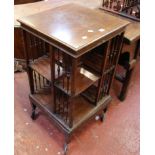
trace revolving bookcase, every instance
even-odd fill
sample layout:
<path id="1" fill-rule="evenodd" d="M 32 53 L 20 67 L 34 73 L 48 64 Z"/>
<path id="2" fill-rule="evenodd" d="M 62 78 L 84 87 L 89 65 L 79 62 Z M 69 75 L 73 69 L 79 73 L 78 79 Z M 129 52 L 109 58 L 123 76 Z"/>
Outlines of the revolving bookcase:
<path id="1" fill-rule="evenodd" d="M 25 52 L 27 64 L 27 71 L 29 79 L 29 83 L 31 92 L 29 96 L 32 107 L 32 119 L 35 119 L 35 111 L 36 107 L 40 108 L 65 135 L 65 139 L 64 152 L 67 153 L 67 146 L 74 131 L 80 127 L 90 119 L 94 117 L 97 113 L 103 121 L 104 116 L 104 111 L 108 106 L 111 100 L 111 96 L 109 94 L 120 52 L 122 47 L 124 30 L 128 22 L 108 15 L 104 15 L 106 23 L 98 20 L 103 15 L 96 11 L 74 4 L 69 4 L 27 17 L 22 18 L 19 21 L 23 30 L 25 48 Z M 58 16 L 65 17 L 58 20 Z M 80 20 L 76 20 L 80 16 Z M 110 24 L 110 28 L 106 27 Z"/>

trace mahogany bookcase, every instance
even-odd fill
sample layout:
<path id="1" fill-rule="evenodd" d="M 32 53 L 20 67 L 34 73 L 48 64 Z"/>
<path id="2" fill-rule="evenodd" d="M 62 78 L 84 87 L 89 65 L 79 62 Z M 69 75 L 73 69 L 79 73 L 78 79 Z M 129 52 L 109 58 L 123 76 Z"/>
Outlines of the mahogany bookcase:
<path id="1" fill-rule="evenodd" d="M 104 116 L 104 111 L 108 106 L 111 100 L 110 91 L 111 86 L 115 73 L 116 66 L 118 62 L 119 55 L 122 48 L 124 31 L 129 22 L 110 16 L 112 15 L 102 14 L 97 11 L 86 8 L 79 5 L 72 4 L 68 4 L 53 9 L 19 19 L 23 32 L 25 48 L 25 54 L 27 65 L 27 71 L 29 79 L 30 90 L 31 90 L 29 97 L 32 105 L 32 119 L 35 119 L 35 111 L 36 107 L 40 108 L 65 135 L 64 153 L 67 154 L 67 146 L 74 131 L 80 127 L 90 119 L 94 117 L 97 113 L 103 121 Z"/>

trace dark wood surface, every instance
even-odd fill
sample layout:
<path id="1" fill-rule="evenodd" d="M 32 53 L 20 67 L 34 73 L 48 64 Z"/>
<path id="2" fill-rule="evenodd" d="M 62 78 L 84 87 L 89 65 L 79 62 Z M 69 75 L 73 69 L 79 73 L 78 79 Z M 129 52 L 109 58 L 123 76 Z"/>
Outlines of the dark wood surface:
<path id="1" fill-rule="evenodd" d="M 57 45 L 63 45 L 62 48 L 66 47 L 72 50 L 73 54 L 76 56 L 84 52 L 94 45 L 90 43 L 100 44 L 104 42 L 110 38 L 112 33 L 116 34 L 121 32 L 129 22 L 119 19 L 110 15 L 102 14 L 94 10 L 89 9 L 81 6 L 79 5 L 69 4 L 63 6 L 30 16 L 21 18 L 17 21 L 21 21 L 22 27 L 27 26 L 41 34 L 47 37 L 53 42 Z M 94 32 L 88 32 L 90 31 L 88 30 L 92 31 Z M 39 19 L 41 18 L 42 20 Z M 53 22 L 50 21 L 52 20 Z"/>
<path id="2" fill-rule="evenodd" d="M 65 0 L 50 0 L 48 1 L 39 1 L 34 3 L 30 3 L 19 5 L 14 5 L 14 33 L 15 37 L 14 46 L 14 56 L 19 63 L 22 63 L 25 57 L 24 55 L 23 48 L 24 50 L 23 41 L 23 36 L 21 30 L 20 24 L 17 20 L 17 19 L 22 17 L 27 16 L 41 12 L 49 9 L 54 8 L 58 6 L 60 6 L 69 2 Z"/>
<path id="3" fill-rule="evenodd" d="M 24 57 L 23 51 L 21 50 L 25 47 L 23 47 L 23 42 L 20 40 L 23 40 L 23 38 L 20 28 L 20 24 L 17 20 L 17 19 L 34 14 L 51 9 L 51 8 L 55 8 L 55 7 L 70 3 L 73 0 L 50 0 L 48 1 L 43 1 L 32 3 L 25 4 L 21 5 L 15 5 L 14 8 L 14 18 L 15 34 L 16 38 L 15 39 L 15 47 L 14 51 L 15 51 L 14 57 L 18 59 L 23 59 Z M 136 40 L 140 38 L 140 26 L 139 22 L 134 22 L 130 21 L 130 23 L 127 27 L 124 35 L 126 42 L 131 43 Z M 89 7 L 97 10 L 100 7 L 101 3 L 102 0 L 90 0 L 90 3 L 86 3 L 86 1 L 84 0 L 77 0 L 79 1 L 74 1 L 74 3 L 77 3 L 81 5 L 87 6 Z M 100 13 L 104 12 L 99 10 Z"/>
<path id="4" fill-rule="evenodd" d="M 72 2 L 77 3 L 84 6 L 89 6 L 87 7 L 95 9 L 102 13 L 104 11 L 100 11 L 99 8 L 101 6 L 102 0 L 90 0 L 90 3 L 86 3 L 86 0 L 80 0 L 76 1 L 68 0 L 50 0 L 47 2 L 43 1 L 35 3 L 26 4 L 22 5 L 15 5 L 14 8 L 14 26 L 16 27 L 20 27 L 20 23 L 16 20 L 18 19 L 27 16 L 31 15 L 44 11 L 60 6 L 67 4 Z M 131 41 L 136 39 L 136 38 L 140 37 L 140 26 L 139 22 L 135 22 L 130 20 L 130 24 L 127 27 L 124 36 L 127 40 Z"/>

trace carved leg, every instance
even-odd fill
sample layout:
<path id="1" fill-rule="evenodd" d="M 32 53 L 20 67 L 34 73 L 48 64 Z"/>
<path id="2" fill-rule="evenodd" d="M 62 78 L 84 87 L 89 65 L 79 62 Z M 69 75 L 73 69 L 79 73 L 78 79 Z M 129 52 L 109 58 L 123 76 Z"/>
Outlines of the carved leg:
<path id="1" fill-rule="evenodd" d="M 120 100 L 123 101 L 125 99 L 129 85 L 131 77 L 133 70 L 134 69 L 128 69 L 126 73 L 126 75 L 124 79 L 121 91 L 119 97 Z"/>
<path id="2" fill-rule="evenodd" d="M 31 116 L 32 120 L 35 120 L 36 116 L 35 118 L 35 114 L 36 104 L 35 106 L 32 102 L 32 112 Z"/>

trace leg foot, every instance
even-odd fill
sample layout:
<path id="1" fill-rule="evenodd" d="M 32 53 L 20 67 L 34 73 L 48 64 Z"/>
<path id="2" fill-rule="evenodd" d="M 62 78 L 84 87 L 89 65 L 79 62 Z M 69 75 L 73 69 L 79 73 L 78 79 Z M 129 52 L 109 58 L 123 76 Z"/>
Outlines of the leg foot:
<path id="1" fill-rule="evenodd" d="M 105 120 L 106 114 L 108 107 L 107 105 L 103 110 L 102 115 L 101 113 L 100 118 L 101 122 L 103 122 Z"/>
<path id="2" fill-rule="evenodd" d="M 68 149 L 68 144 L 66 142 L 64 145 L 64 155 L 67 155 Z"/>
<path id="3" fill-rule="evenodd" d="M 118 97 L 120 101 L 124 101 L 125 99 L 125 98 L 124 94 L 120 94 Z"/>
<path id="4" fill-rule="evenodd" d="M 31 116 L 32 120 L 35 120 L 36 119 L 35 114 L 35 110 L 33 110 Z"/>
<path id="5" fill-rule="evenodd" d="M 100 119 L 102 123 L 104 120 L 104 114 L 105 113 L 101 114 Z"/>
<path id="6" fill-rule="evenodd" d="M 105 113 L 103 111 L 102 114 L 100 116 L 100 120 L 102 123 L 105 119 Z"/>
<path id="7" fill-rule="evenodd" d="M 32 120 L 35 120 L 36 118 L 35 112 L 36 106 L 37 105 L 32 104 L 32 112 L 31 116 Z"/>

